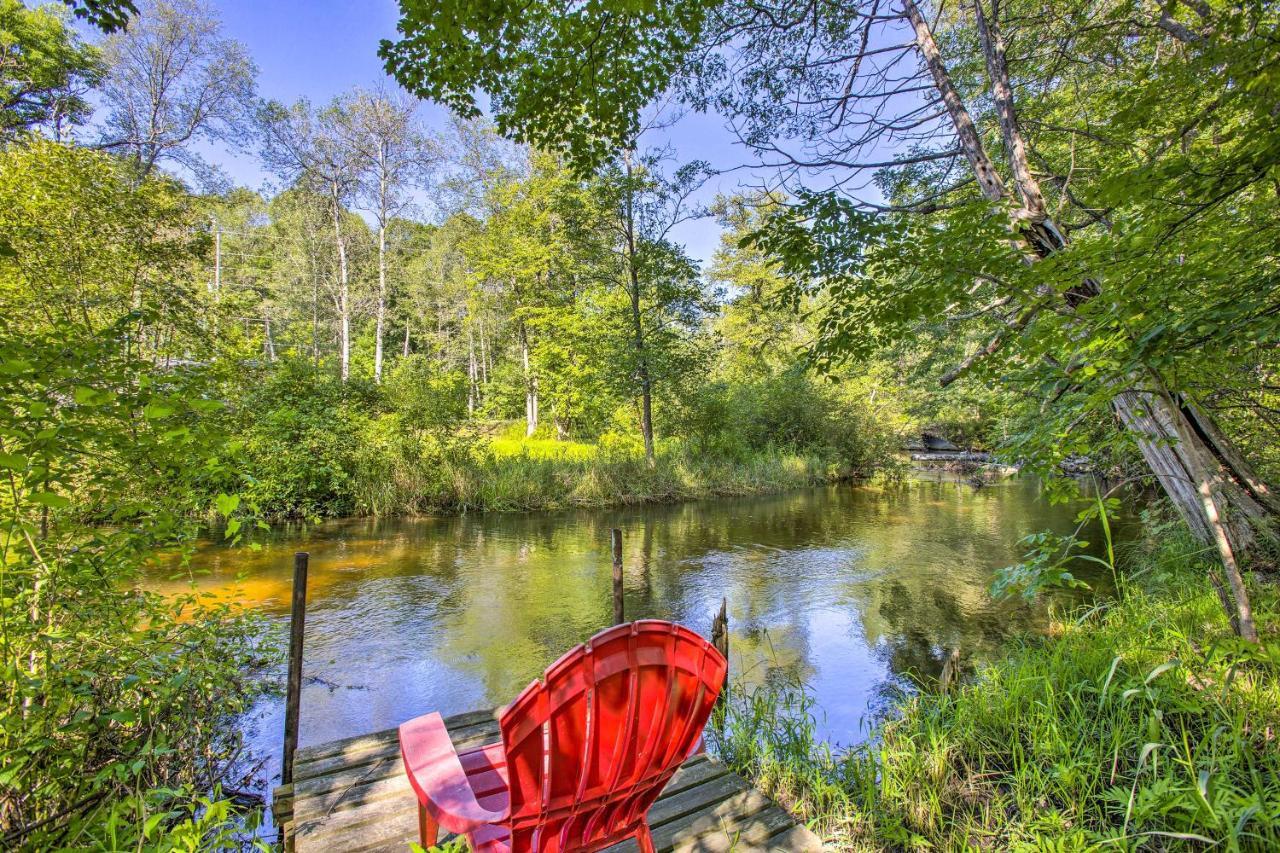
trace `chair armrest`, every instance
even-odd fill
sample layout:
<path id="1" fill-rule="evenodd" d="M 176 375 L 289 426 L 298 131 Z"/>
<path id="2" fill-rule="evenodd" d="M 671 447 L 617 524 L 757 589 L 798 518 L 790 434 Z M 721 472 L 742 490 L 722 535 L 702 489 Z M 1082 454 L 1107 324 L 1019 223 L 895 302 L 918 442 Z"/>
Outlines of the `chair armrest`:
<path id="1" fill-rule="evenodd" d="M 480 805 L 467 778 L 440 714 L 434 712 L 408 721 L 399 727 L 399 740 L 406 773 L 419 801 L 445 830 L 459 834 L 469 833 L 485 825 L 502 822 L 508 817 L 509 807 L 494 812 Z"/>

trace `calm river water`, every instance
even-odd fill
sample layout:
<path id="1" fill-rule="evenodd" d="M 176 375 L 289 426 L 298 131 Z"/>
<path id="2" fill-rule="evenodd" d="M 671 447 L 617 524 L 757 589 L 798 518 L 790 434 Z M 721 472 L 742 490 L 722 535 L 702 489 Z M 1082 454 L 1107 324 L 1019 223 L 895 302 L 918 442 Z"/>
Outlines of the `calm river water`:
<path id="1" fill-rule="evenodd" d="M 1044 611 L 1023 604 L 993 601 L 987 592 L 995 569 L 1019 560 L 1018 538 L 1041 529 L 1070 530 L 1077 507 L 1049 506 L 1033 481 L 1015 479 L 978 488 L 948 480 L 911 479 L 901 485 L 882 487 L 831 486 L 763 497 L 608 510 L 379 520 L 347 520 L 275 529 L 260 552 L 209 544 L 195 557 L 196 585 L 287 620 L 293 550 L 311 553 L 300 740 L 302 745 L 388 728 L 430 710 L 453 713 L 506 703 L 559 655 L 611 623 L 610 527 L 624 530 L 625 616 L 673 619 L 706 633 L 722 596 L 729 600 L 732 672 L 756 682 L 770 678 L 801 679 L 810 686 L 824 715 L 821 730 L 831 740 L 848 745 L 864 739 L 876 712 L 915 675 L 936 676 L 951 648 L 973 657 L 996 648 L 1012 631 L 1034 628 Z M 246 723 L 254 745 L 277 761 L 283 720 L 282 699 L 264 702 Z M 185 588 L 189 581 L 154 579 L 155 588 Z"/>

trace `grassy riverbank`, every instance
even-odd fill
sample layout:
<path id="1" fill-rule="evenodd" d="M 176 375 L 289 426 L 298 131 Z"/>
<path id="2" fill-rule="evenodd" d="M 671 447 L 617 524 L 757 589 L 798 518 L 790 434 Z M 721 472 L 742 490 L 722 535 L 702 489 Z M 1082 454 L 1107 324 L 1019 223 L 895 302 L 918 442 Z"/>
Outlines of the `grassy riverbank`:
<path id="1" fill-rule="evenodd" d="M 515 511 L 668 502 L 711 497 L 751 495 L 846 479 L 867 477 L 894 462 L 900 424 L 845 392 L 797 380 L 800 391 L 767 387 L 741 396 L 731 417 L 683 418 L 682 429 L 657 439 L 654 463 L 647 463 L 639 433 L 623 425 L 569 440 L 554 438 L 547 427 L 527 438 L 523 421 L 455 421 L 435 411 L 412 371 L 395 371 L 384 387 L 338 382 L 294 364 L 282 369 L 239 402 L 229 428 L 242 450 L 243 496 L 259 515 L 270 517 L 321 517 L 481 511 Z"/>
<path id="2" fill-rule="evenodd" d="M 1280 591 L 1275 584 L 1258 584 L 1254 600 L 1265 648 L 1248 648 L 1232 636 L 1190 544 L 1182 541 L 1153 545 L 1133 560 L 1123 596 L 1103 607 L 1059 616 L 1046 636 L 1026 639 L 986 663 L 950 693 L 926 691 L 903 702 L 866 746 L 838 753 L 815 739 L 811 706 L 802 691 L 768 691 L 734 697 L 718 748 L 731 764 L 808 821 L 835 847 L 863 850 L 914 849 L 1159 849 L 1277 850 L 1280 844 Z"/>
<path id="3" fill-rule="evenodd" d="M 704 498 L 754 495 L 867 476 L 879 467 L 869 463 L 855 466 L 817 453 L 758 451 L 739 457 L 701 455 L 679 445 L 658 455 L 651 467 L 640 454 L 604 454 L 594 445 L 553 442 L 515 442 L 507 441 L 432 460 L 430 465 L 416 465 L 390 456 L 383 458 L 384 470 L 363 475 L 354 490 L 356 512 L 378 515 L 407 514 L 424 512 L 517 511 L 673 502 Z"/>

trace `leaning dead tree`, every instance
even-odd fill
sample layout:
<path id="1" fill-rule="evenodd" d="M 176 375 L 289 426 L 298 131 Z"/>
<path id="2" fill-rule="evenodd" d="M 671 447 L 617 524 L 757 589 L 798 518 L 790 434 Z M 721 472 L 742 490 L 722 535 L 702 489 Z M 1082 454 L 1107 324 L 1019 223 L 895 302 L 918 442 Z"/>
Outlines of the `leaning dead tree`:
<path id="1" fill-rule="evenodd" d="M 1224 600 L 1238 634 L 1256 642 L 1257 632 L 1238 559 L 1253 543 L 1260 523 L 1280 509 L 1273 494 L 1204 412 L 1168 393 L 1155 370 L 1147 369 L 1129 377 L 1126 384 L 1118 388 L 1111 405 L 1123 425 L 1132 433 L 1144 458 L 1178 512 L 1197 537 L 1216 546 L 1230 585 L 1232 602 Z M 1027 159 L 1027 147 L 1020 130 L 1004 48 L 995 21 L 988 19 L 981 0 L 974 0 L 973 11 L 1010 171 L 1017 191 L 1016 237 L 1026 244 L 1028 261 L 1045 257 L 1067 246 L 1067 238 L 1047 212 L 1044 196 Z M 972 121 L 950 82 L 948 72 L 929 27 L 914 0 L 902 0 L 916 35 L 916 44 L 931 73 L 979 185 L 991 202 L 1010 202 L 1009 193 L 978 139 Z M 1101 294 L 1101 284 L 1088 278 L 1082 285 L 1066 292 L 1068 308 Z"/>

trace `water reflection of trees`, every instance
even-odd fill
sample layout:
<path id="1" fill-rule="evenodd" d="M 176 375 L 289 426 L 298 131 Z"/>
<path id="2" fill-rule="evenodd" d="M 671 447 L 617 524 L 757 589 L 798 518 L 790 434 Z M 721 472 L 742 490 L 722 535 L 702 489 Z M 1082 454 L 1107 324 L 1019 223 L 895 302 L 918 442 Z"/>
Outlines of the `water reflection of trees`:
<path id="1" fill-rule="evenodd" d="M 303 540 L 280 537 L 256 553 L 212 547 L 196 561 L 211 570 L 205 588 L 237 589 L 246 599 L 280 609 L 288 599 L 290 552 L 304 545 L 312 554 L 307 658 L 312 673 L 347 685 L 356 670 L 374 695 L 324 697 L 317 701 L 340 718 L 342 702 L 369 702 L 388 718 L 427 706 L 463 710 L 456 702 L 505 703 L 561 653 L 611 622 L 610 527 L 623 529 L 626 616 L 673 618 L 705 632 L 722 596 L 729 599 L 734 667 L 757 681 L 813 681 L 845 697 L 873 697 L 897 686 L 903 673 L 935 678 L 951 649 L 979 655 L 997 646 L 1009 628 L 1027 626 L 1036 615 L 1027 608 L 991 602 L 987 593 L 992 569 L 1016 561 L 1018 538 L 1032 530 L 1069 527 L 1071 512 L 1035 501 L 1033 484 L 1000 485 L 977 490 L 957 483 L 912 482 L 889 488 L 830 487 L 754 499 L 611 510 L 337 522 L 295 531 Z"/>

